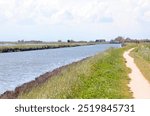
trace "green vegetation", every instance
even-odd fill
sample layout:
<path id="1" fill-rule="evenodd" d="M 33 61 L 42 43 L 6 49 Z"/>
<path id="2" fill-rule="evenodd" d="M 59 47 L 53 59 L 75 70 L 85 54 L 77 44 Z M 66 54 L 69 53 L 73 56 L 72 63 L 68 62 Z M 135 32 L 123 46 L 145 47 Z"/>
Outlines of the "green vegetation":
<path id="1" fill-rule="evenodd" d="M 49 49 L 57 48 L 68 47 L 82 46 L 87 45 L 92 45 L 96 43 L 89 43 L 91 42 L 87 43 L 89 42 L 85 43 L 72 43 L 58 42 L 54 42 L 56 43 L 51 43 L 37 44 L 15 44 L 12 46 L 0 46 L 0 53 L 11 52 L 26 51 L 34 50 Z"/>
<path id="2" fill-rule="evenodd" d="M 136 64 L 137 64 L 138 67 L 141 71 L 147 80 L 150 82 L 150 44 L 139 44 L 134 50 L 131 54 L 131 55 L 134 59 Z"/>
<path id="3" fill-rule="evenodd" d="M 73 98 L 88 98 L 86 99 L 92 98 L 96 98 L 115 99 L 120 98 L 118 99 L 127 98 L 132 98 L 132 95 L 127 85 L 129 83 L 129 79 L 128 76 L 129 70 L 125 65 L 123 57 L 123 53 L 125 49 L 126 48 L 114 49 L 112 48 L 103 53 L 98 54 L 92 57 L 70 65 L 65 68 L 62 69 L 61 73 L 58 74 L 52 77 L 46 82 L 37 87 L 33 87 L 31 91 L 24 93 L 20 94 L 18 98 L 34 98 L 38 99 L 39 98 L 68 98 L 66 99 Z"/>

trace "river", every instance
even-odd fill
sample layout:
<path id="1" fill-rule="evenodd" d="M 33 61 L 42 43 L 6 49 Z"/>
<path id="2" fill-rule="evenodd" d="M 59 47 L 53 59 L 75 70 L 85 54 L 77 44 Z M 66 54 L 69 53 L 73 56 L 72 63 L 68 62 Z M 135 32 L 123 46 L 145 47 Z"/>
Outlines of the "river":
<path id="1" fill-rule="evenodd" d="M 94 55 L 99 52 L 105 51 L 107 49 L 111 47 L 120 47 L 120 44 L 101 44 L 97 45 L 84 46 L 74 47 L 65 48 L 53 49 L 40 50 L 32 51 L 21 52 L 7 53 L 0 53 L 0 94 L 8 90 L 14 90 L 15 88 L 16 87 L 23 84 L 23 83 L 28 82 L 35 79 L 37 77 L 46 72 L 54 70 L 54 69 L 71 63 L 75 61 L 78 61 L 84 58 Z"/>

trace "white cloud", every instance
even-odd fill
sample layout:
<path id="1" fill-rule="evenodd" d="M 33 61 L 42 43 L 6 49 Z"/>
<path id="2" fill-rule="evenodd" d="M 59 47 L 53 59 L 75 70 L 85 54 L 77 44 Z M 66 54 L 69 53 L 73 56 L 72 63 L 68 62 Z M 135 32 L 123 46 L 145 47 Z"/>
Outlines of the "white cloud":
<path id="1" fill-rule="evenodd" d="M 144 22 L 148 25 L 150 25 L 150 0 L 0 0 L 0 24 L 4 24 L 23 25 L 36 25 L 36 26 L 40 25 L 53 26 L 58 24 L 65 25 L 70 25 L 75 27 L 76 28 L 81 27 L 79 26 L 91 25 L 95 26 L 96 29 L 102 31 L 106 31 L 108 30 L 113 32 L 114 30 L 120 32 L 124 32 L 127 30 L 132 32 L 133 30 L 137 32 L 139 28 L 140 29 Z"/>
<path id="2" fill-rule="evenodd" d="M 148 22 L 150 22 L 150 11 L 146 11 L 145 13 L 144 11 L 143 19 Z"/>
<path id="3" fill-rule="evenodd" d="M 110 17 L 109 9 L 108 8 L 111 2 L 107 0 L 106 1 L 106 2 L 102 0 L 59 0 L 19 0 L 0 0 L 0 6 L 1 14 L 5 14 L 3 15 L 10 21 L 17 22 L 15 23 L 27 20 L 32 20 L 36 23 L 46 23 L 51 24 L 67 22 L 67 21 L 72 20 L 74 24 L 75 22 L 78 23 L 82 22 L 99 21 L 103 16 L 106 17 Z"/>
<path id="4" fill-rule="evenodd" d="M 65 22 L 70 20 L 74 22 L 83 22 L 87 21 L 88 22 L 92 21 L 94 22 L 98 22 L 106 17 L 108 17 L 114 19 L 119 23 L 118 21 L 122 22 L 123 21 L 127 22 L 126 18 L 129 17 L 134 17 L 134 13 L 132 10 L 137 7 L 134 1 L 136 0 L 86 0 L 35 0 L 0 0 L 0 8 L 1 12 L 0 13 L 4 15 L 8 20 L 13 21 L 17 23 L 18 21 L 20 22 L 23 20 L 30 20 L 28 19 L 35 21 L 35 23 L 46 23 L 50 24 L 57 23 Z M 147 5 L 147 0 L 140 0 L 139 4 L 143 7 Z"/>

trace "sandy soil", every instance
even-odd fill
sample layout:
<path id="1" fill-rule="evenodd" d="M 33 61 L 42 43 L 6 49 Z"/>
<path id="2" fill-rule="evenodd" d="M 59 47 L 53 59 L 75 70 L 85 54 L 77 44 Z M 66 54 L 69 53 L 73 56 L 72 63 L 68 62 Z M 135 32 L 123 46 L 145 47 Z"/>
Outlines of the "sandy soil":
<path id="1" fill-rule="evenodd" d="M 129 50 L 124 53 L 123 55 L 126 61 L 126 66 L 130 68 L 131 70 L 131 74 L 130 72 L 129 76 L 131 80 L 128 86 L 129 86 L 131 90 L 133 93 L 133 97 L 136 99 L 150 99 L 150 85 L 149 83 L 145 78 L 138 68 L 134 62 L 134 60 L 130 55 L 129 57 L 129 53 L 135 48 L 133 48 Z"/>

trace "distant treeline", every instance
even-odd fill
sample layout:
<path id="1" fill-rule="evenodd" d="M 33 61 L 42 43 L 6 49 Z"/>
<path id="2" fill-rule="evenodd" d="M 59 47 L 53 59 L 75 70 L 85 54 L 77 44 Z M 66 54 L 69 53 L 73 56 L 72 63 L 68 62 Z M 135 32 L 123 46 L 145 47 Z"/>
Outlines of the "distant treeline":
<path id="1" fill-rule="evenodd" d="M 77 41 L 72 39 L 68 39 L 67 41 L 58 40 L 57 42 L 46 42 L 38 40 L 32 40 L 28 41 L 24 40 L 19 40 L 15 42 L 0 42 L 0 44 L 7 44 L 5 43 L 12 44 L 50 44 L 54 43 L 58 44 L 56 43 L 62 43 L 60 44 L 64 43 L 62 44 L 67 43 L 96 43 L 94 44 L 101 43 L 114 43 L 112 44 L 116 43 L 114 44 L 127 43 L 137 43 L 146 42 L 150 42 L 150 39 L 135 39 L 127 37 L 127 38 L 120 36 L 117 37 L 109 41 L 106 40 L 108 39 L 99 39 L 88 41 L 83 40 L 85 41 Z"/>
<path id="2" fill-rule="evenodd" d="M 146 42 L 144 43 L 150 42 L 150 39 L 134 39 L 128 38 L 130 37 L 125 38 L 121 36 L 119 36 L 113 40 L 110 41 L 110 43 L 139 43 Z"/>
<path id="3" fill-rule="evenodd" d="M 37 43 L 35 44 L 39 43 L 43 43 L 43 41 L 31 40 L 31 41 L 19 40 L 18 39 L 18 43 Z"/>

